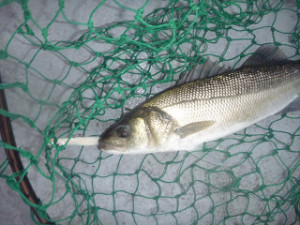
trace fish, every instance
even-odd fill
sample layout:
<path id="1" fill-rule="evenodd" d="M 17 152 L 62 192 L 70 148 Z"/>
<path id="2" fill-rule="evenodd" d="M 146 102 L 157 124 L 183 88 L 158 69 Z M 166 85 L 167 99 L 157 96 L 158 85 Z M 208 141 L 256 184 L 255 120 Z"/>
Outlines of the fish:
<path id="1" fill-rule="evenodd" d="M 232 70 L 217 68 L 216 63 L 208 63 L 209 59 L 202 65 L 188 74 L 174 86 L 156 95 L 133 109 L 101 134 L 98 141 L 98 149 L 111 154 L 137 154 L 184 150 L 189 151 L 195 150 L 205 142 L 216 140 L 248 127 L 265 118 L 281 111 L 288 107 L 299 109 L 300 79 L 300 60 L 288 60 L 286 56 L 279 48 L 272 45 L 266 45 L 258 48 L 256 52 L 248 58 L 240 68 Z M 294 101 L 298 102 L 293 105 Z"/>

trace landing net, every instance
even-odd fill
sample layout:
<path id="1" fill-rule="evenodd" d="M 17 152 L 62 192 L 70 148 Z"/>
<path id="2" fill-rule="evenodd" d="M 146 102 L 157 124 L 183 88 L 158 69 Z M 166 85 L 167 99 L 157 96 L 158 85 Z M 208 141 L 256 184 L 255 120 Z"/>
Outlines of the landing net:
<path id="1" fill-rule="evenodd" d="M 275 115 L 244 130 L 219 140 L 203 144 L 198 150 L 140 155 L 112 155 L 99 151 L 94 147 L 49 146 L 50 138 L 99 135 L 126 111 L 166 88 L 175 84 L 176 80 L 195 65 L 208 57 L 222 65 L 238 68 L 260 46 L 271 43 L 284 51 L 291 60 L 299 58 L 300 42 L 299 1 L 238 1 L 222 0 L 182 1 L 78 1 L 39 1 L 27 0 L 21 1 L 5 0 L 0 3 L 1 32 L 0 53 L 0 71 L 3 82 L 0 87 L 5 92 L 9 110 L 0 109 L 0 114 L 11 119 L 17 147 L 0 140 L 0 147 L 19 152 L 25 169 L 19 173 L 11 173 L 8 161 L 1 151 L 0 177 L 15 191 L 19 193 L 25 203 L 36 209 L 42 218 L 56 224 L 299 224 L 300 190 L 300 111 Z M 27 175 L 40 202 L 36 204 L 31 203 L 22 192 L 18 183 Z M 40 223 L 32 213 L 32 219 L 36 224 Z M 16 183 L 15 176 L 20 176 L 21 180 Z"/>

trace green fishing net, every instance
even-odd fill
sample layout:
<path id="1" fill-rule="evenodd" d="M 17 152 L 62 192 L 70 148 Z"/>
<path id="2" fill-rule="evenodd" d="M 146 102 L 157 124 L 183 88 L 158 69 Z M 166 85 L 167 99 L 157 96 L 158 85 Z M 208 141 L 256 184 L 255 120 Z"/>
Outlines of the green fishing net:
<path id="1" fill-rule="evenodd" d="M 300 15 L 299 1 L 246 0 L 156 1 L 131 1 L 125 0 L 103 1 L 69 1 L 5 0 L 0 3 L 0 71 L 2 78 L 0 89 L 5 90 L 9 110 L 0 109 L 0 114 L 11 119 L 17 146 L 13 147 L 4 141 L 0 141 L 0 147 L 18 151 L 25 169 L 17 174 L 11 172 L 7 158 L 1 153 L 0 176 L 29 206 L 36 209 L 40 216 L 50 223 L 62 224 L 299 224 L 300 190 L 300 117 L 299 111 L 274 115 L 244 130 L 218 140 L 201 145 L 198 150 L 191 152 L 183 151 L 141 155 L 111 155 L 100 151 L 94 146 L 59 146 L 50 142 L 51 138 L 82 136 L 98 136 L 126 111 L 166 88 L 171 86 L 197 63 L 201 63 L 208 58 L 223 65 L 238 68 L 260 45 L 273 44 L 283 50 L 292 61 L 299 56 Z M 36 204 L 29 201 L 22 192 L 15 177 L 20 176 L 22 181 L 26 173 L 40 202 Z M 31 211 L 32 219 L 36 224 L 40 223 Z"/>

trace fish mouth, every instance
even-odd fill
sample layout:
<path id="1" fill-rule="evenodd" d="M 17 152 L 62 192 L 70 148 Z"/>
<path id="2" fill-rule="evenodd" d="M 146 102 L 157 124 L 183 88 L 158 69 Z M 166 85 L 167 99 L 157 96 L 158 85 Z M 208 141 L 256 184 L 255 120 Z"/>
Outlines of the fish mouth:
<path id="1" fill-rule="evenodd" d="M 121 144 L 119 144 L 113 143 L 115 144 L 106 143 L 102 141 L 100 140 L 102 139 L 99 139 L 98 144 L 98 146 L 97 146 L 99 150 L 107 152 L 111 152 L 109 151 L 116 152 L 114 151 L 120 152 L 124 151 L 125 146 Z"/>

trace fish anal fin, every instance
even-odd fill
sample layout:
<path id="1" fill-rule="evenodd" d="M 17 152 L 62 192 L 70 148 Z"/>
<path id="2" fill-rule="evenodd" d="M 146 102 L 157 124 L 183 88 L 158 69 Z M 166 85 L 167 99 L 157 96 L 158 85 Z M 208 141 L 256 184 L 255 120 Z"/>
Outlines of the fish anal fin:
<path id="1" fill-rule="evenodd" d="M 175 133 L 178 135 L 182 138 L 188 137 L 187 136 L 198 132 L 206 129 L 212 126 L 215 122 L 216 121 L 203 121 L 199 122 L 191 123 L 182 127 L 175 129 Z"/>

